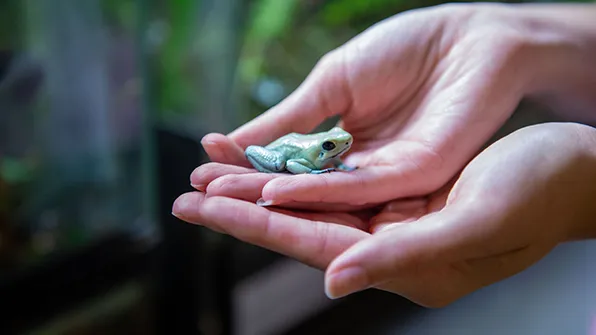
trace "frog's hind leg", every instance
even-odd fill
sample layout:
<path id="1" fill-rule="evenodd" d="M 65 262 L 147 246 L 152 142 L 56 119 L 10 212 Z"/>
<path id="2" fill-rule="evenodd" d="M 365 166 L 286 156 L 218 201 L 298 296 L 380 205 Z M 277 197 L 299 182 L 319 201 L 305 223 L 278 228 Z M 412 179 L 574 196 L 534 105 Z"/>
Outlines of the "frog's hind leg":
<path id="1" fill-rule="evenodd" d="M 319 174 L 331 172 L 335 170 L 334 168 L 323 169 L 321 170 L 316 169 L 311 163 L 304 159 L 292 159 L 287 162 L 286 169 L 294 174 Z"/>
<path id="2" fill-rule="evenodd" d="M 256 169 L 260 172 L 269 173 L 273 173 L 282 172 L 285 168 L 285 161 L 282 154 L 272 151 L 260 146 L 248 146 L 245 151 L 245 156 L 253 166 Z"/>

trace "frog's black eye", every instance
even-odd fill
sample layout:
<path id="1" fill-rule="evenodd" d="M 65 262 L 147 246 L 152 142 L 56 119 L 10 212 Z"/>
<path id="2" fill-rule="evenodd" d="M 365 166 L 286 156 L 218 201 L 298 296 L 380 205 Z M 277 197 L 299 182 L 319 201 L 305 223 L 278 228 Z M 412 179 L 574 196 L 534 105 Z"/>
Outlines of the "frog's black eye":
<path id="1" fill-rule="evenodd" d="M 335 148 L 335 144 L 333 142 L 327 141 L 322 144 L 322 148 L 327 151 L 333 150 Z"/>

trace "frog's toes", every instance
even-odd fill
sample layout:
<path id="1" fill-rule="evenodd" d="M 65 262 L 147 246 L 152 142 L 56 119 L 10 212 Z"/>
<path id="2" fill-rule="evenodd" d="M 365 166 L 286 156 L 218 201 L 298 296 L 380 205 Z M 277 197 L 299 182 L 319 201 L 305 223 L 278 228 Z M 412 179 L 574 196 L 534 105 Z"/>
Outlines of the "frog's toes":
<path id="1" fill-rule="evenodd" d="M 330 172 L 335 171 L 337 170 L 333 168 L 326 168 L 328 169 L 318 170 L 313 170 L 309 173 L 314 174 L 332 173 Z"/>

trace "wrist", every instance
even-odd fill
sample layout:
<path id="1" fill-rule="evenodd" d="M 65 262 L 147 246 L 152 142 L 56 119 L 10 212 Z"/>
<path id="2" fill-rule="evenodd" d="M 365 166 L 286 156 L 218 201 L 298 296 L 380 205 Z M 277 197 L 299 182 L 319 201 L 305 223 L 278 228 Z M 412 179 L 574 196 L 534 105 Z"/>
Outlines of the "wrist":
<path id="1" fill-rule="evenodd" d="M 526 96 L 532 98 L 546 102 L 556 109 L 560 107 L 568 115 L 572 115 L 574 111 L 589 112 L 594 116 L 596 109 L 596 97 L 594 93 L 596 86 L 596 18 L 596 5 L 586 4 L 518 4 L 509 6 L 508 10 L 513 21 L 515 21 L 520 32 L 523 52 L 520 52 L 520 67 L 526 69 L 528 74 Z"/>

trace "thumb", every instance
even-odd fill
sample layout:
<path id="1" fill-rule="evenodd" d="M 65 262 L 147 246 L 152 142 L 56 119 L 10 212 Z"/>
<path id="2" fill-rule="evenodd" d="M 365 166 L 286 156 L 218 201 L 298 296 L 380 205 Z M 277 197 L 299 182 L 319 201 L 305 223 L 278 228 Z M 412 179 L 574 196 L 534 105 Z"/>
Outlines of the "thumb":
<path id="1" fill-rule="evenodd" d="M 493 228 L 486 215 L 476 214 L 463 210 L 458 211 L 452 207 L 428 215 L 415 222 L 395 225 L 387 228 L 372 236 L 358 242 L 334 259 L 327 269 L 325 279 L 325 290 L 328 298 L 337 298 L 375 286 L 381 285 L 398 278 L 408 276 L 412 269 L 449 263 L 462 259 L 484 257 L 486 252 L 491 252 L 487 246 L 488 237 L 493 235 L 486 233 Z M 478 222 L 481 219 L 482 224 L 474 225 L 469 222 Z"/>
<path id="2" fill-rule="evenodd" d="M 347 86 L 345 68 L 343 64 L 345 59 L 340 54 L 344 51 L 340 48 L 325 55 L 317 64 L 302 84 L 291 94 L 281 102 L 264 113 L 229 134 L 229 137 L 241 147 L 245 148 L 250 145 L 264 145 L 282 136 L 292 132 L 309 133 L 327 118 L 344 113 L 351 103 L 351 94 Z"/>

